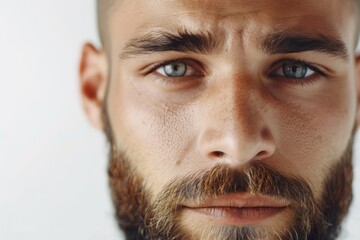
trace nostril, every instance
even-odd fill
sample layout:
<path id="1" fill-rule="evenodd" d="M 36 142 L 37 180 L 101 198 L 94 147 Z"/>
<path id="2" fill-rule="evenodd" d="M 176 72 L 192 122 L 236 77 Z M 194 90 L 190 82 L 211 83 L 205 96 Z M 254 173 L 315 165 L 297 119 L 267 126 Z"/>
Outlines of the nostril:
<path id="1" fill-rule="evenodd" d="M 266 151 L 260 151 L 256 156 L 255 158 L 258 159 L 262 159 L 268 157 L 269 153 Z"/>
<path id="2" fill-rule="evenodd" d="M 211 153 L 212 157 L 220 158 L 224 156 L 226 154 L 223 152 L 219 151 L 215 151 Z"/>

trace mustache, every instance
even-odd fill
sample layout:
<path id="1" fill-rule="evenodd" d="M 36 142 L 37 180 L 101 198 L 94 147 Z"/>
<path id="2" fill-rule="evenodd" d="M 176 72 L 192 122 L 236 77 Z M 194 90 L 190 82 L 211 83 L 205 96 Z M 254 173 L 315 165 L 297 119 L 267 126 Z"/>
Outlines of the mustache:
<path id="1" fill-rule="evenodd" d="M 201 201 L 206 199 L 228 194 L 244 193 L 245 192 L 261 194 L 284 199 L 291 200 L 295 202 L 304 201 L 307 199 L 314 199 L 312 191 L 309 185 L 304 179 L 297 177 L 289 176 L 273 170 L 261 162 L 254 161 L 242 169 L 233 168 L 226 165 L 218 165 L 206 171 L 194 173 L 175 180 L 166 185 L 156 201 L 160 204 L 163 202 L 173 202 L 178 204 L 190 201 Z"/>
<path id="2" fill-rule="evenodd" d="M 279 172 L 272 169 L 261 162 L 253 161 L 241 169 L 228 166 L 229 165 L 218 165 L 208 170 L 200 172 L 196 172 L 174 180 L 165 186 L 153 203 L 147 210 L 145 214 L 145 219 L 147 219 L 147 226 L 159 233 L 173 233 L 179 231 L 176 223 L 183 207 L 190 203 L 200 203 L 207 199 L 215 198 L 222 195 L 241 193 L 246 193 L 261 194 L 290 201 L 290 207 L 297 213 L 294 221 L 303 227 L 298 232 L 304 236 L 311 230 L 311 223 L 317 220 L 322 220 L 322 215 L 309 184 L 303 178 L 291 176 Z"/>

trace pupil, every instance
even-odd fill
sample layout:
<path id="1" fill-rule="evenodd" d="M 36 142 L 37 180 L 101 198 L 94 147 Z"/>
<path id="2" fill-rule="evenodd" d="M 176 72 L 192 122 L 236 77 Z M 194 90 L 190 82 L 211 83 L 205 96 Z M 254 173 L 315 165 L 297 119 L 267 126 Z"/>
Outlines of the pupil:
<path id="1" fill-rule="evenodd" d="M 173 69 L 174 71 L 178 71 L 178 65 L 173 65 Z"/>

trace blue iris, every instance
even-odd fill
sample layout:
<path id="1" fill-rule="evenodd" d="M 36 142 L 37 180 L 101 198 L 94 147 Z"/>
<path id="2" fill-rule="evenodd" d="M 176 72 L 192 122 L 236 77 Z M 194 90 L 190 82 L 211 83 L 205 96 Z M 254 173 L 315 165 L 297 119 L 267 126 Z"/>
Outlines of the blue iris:
<path id="1" fill-rule="evenodd" d="M 173 62 L 175 63 L 170 63 L 164 66 L 163 65 L 163 70 L 166 75 L 170 77 L 180 77 L 185 76 L 185 75 L 187 71 L 187 66 L 185 63 L 181 62 Z"/>
<path id="2" fill-rule="evenodd" d="M 307 75 L 309 68 L 306 64 L 300 63 L 287 63 L 285 64 L 284 64 L 282 69 L 283 71 L 284 76 L 290 78 L 303 78 Z"/>

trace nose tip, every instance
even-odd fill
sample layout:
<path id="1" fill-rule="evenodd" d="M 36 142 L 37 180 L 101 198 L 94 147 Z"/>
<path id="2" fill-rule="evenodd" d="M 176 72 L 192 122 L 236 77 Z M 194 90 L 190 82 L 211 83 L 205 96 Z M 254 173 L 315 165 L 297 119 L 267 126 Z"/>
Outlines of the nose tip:
<path id="1" fill-rule="evenodd" d="M 250 135 L 240 131 L 228 130 L 217 131 L 213 129 L 205 132 L 203 134 L 200 141 L 200 150 L 203 156 L 207 159 L 215 160 L 219 163 L 223 163 L 233 165 L 241 165 L 253 160 L 262 160 L 271 157 L 274 153 L 276 149 L 273 137 L 269 129 L 263 128 L 258 134 Z"/>

